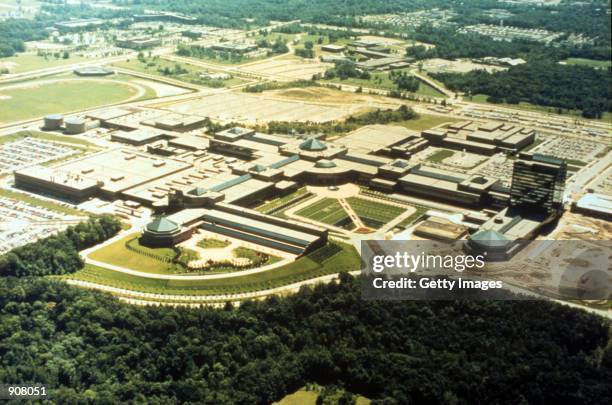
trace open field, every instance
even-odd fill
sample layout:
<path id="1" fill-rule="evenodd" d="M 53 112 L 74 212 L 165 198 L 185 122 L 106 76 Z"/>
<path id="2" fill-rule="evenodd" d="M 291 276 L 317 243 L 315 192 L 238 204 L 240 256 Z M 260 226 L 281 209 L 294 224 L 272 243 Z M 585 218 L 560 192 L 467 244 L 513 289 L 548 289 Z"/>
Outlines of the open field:
<path id="1" fill-rule="evenodd" d="M 319 392 L 321 388 L 315 390 L 309 390 L 305 388 L 300 389 L 293 393 L 286 396 L 279 401 L 274 403 L 273 405 L 316 405 Z M 355 399 L 355 405 L 367 405 L 372 402 L 368 399 L 358 394 Z"/>
<path id="2" fill-rule="evenodd" d="M 98 283 L 104 285 L 144 292 L 158 293 L 178 295 L 205 295 L 228 294 L 258 291 L 290 284 L 329 274 L 347 271 L 353 271 L 360 268 L 360 258 L 353 246 L 338 242 L 331 242 L 324 247 L 304 256 L 289 264 L 268 271 L 236 277 L 202 280 L 166 280 L 138 277 L 90 265 L 86 265 L 84 269 L 74 274 L 62 277 Z"/>
<path id="3" fill-rule="evenodd" d="M 63 76 L 53 79 L 39 80 L 0 87 L 0 123 L 18 121 L 37 117 L 53 113 L 63 113 L 116 103 L 144 98 L 151 95 L 144 86 L 114 77 L 107 79 L 81 79 L 68 76 Z"/>
<path id="4" fill-rule="evenodd" d="M 361 106 L 362 109 L 385 108 L 396 108 L 405 103 L 398 99 L 394 99 L 381 96 L 361 93 L 352 93 L 331 88 L 323 87 L 308 87 L 304 88 L 294 88 L 268 91 L 264 92 L 265 96 L 288 100 L 305 101 L 343 105 Z"/>
<path id="5" fill-rule="evenodd" d="M 350 78 L 343 80 L 338 79 L 328 80 L 322 80 L 324 83 L 349 85 L 365 87 L 366 88 L 373 88 L 387 90 L 392 90 L 396 89 L 396 85 L 389 77 L 389 72 L 372 72 L 370 79 Z M 428 97 L 435 97 L 444 98 L 445 95 L 427 84 L 421 81 L 415 94 Z"/>
<path id="6" fill-rule="evenodd" d="M 378 228 L 389 222 L 406 211 L 403 208 L 383 203 L 356 197 L 349 197 L 347 201 L 359 217 L 364 223 L 366 225 L 373 228 Z"/>
<path id="7" fill-rule="evenodd" d="M 90 60 L 89 59 L 70 54 L 68 59 L 49 57 L 46 60 L 43 56 L 39 56 L 35 53 L 23 53 L 10 57 L 4 58 L 0 58 L 0 69 L 5 68 L 9 69 L 9 73 L 21 73 L 48 68 L 63 66 L 77 63 Z"/>
<path id="8" fill-rule="evenodd" d="M 202 79 L 199 75 L 206 70 L 192 64 L 179 62 L 179 63 L 156 57 L 151 58 L 146 58 L 142 61 L 135 58 L 125 61 L 113 63 L 112 65 L 119 68 L 129 69 L 137 72 L 166 77 L 185 82 L 199 85 L 218 88 L 219 87 L 229 87 L 235 85 L 241 84 L 246 82 L 246 80 L 234 77 L 226 80 L 214 80 Z"/>
<path id="9" fill-rule="evenodd" d="M 199 99 L 165 105 L 164 108 L 178 113 L 203 115 L 219 121 L 235 121 L 245 123 L 254 123 L 270 121 L 307 121 L 322 122 L 340 119 L 351 114 L 360 112 L 367 108 L 365 104 L 324 105 L 319 103 L 300 102 L 269 97 L 265 95 L 257 95 L 241 92 L 206 95 Z"/>
<path id="10" fill-rule="evenodd" d="M 348 215 L 336 199 L 330 198 L 325 198 L 317 202 L 296 212 L 296 215 L 327 224 L 342 227 L 347 227 L 352 228 L 354 224 L 353 224 Z"/>

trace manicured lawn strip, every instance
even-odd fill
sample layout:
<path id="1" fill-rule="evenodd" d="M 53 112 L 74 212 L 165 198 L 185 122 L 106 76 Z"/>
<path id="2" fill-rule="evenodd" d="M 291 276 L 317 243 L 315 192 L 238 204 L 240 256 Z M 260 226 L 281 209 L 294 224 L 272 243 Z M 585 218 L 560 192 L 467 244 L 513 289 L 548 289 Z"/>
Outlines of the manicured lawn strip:
<path id="1" fill-rule="evenodd" d="M 376 222 L 384 224 L 392 220 L 403 213 L 405 211 L 403 208 L 369 200 L 362 199 L 355 197 L 350 197 L 346 200 L 351 206 L 357 215 L 363 220 L 372 220 Z"/>
<path id="2" fill-rule="evenodd" d="M 350 218 L 336 199 L 326 198 L 296 212 L 297 215 L 317 221 L 332 225 L 334 225 L 345 220 L 345 218 Z"/>
<path id="3" fill-rule="evenodd" d="M 360 269 L 360 257 L 352 245 L 331 240 L 326 246 L 282 267 L 259 273 L 244 276 L 209 280 L 162 280 L 137 277 L 87 264 L 83 270 L 63 278 L 69 278 L 97 283 L 110 286 L 144 292 L 159 293 L 179 295 L 203 295 L 228 294 L 258 291 L 294 283 L 325 275 L 346 271 L 352 271 Z"/>
<path id="4" fill-rule="evenodd" d="M 409 120 L 397 123 L 394 123 L 394 125 L 399 125 L 412 130 L 419 131 L 429 129 L 444 123 L 451 123 L 461 121 L 457 119 L 444 116 L 437 115 L 423 114 L 419 114 L 419 117 L 413 120 Z"/>
<path id="5" fill-rule="evenodd" d="M 256 210 L 260 212 L 267 212 L 275 209 L 276 208 L 288 203 L 295 199 L 304 195 L 308 194 L 306 187 L 302 187 L 294 192 L 283 197 L 277 198 L 273 200 L 267 202 L 257 207 Z"/>
<path id="6" fill-rule="evenodd" d="M 12 134 L 0 136 L 0 145 L 22 139 L 26 137 L 31 137 L 39 139 L 63 143 L 71 144 L 76 146 L 87 147 L 97 147 L 89 141 L 68 136 L 61 135 L 39 131 L 29 130 L 24 130 Z"/>
<path id="7" fill-rule="evenodd" d="M 28 194 L 22 193 L 0 188 L 0 197 L 10 198 L 15 200 L 22 201 L 31 205 L 47 209 L 68 215 L 84 216 L 84 217 L 89 215 L 87 212 L 81 211 L 71 207 L 71 206 L 61 204 L 34 197 Z"/>
<path id="8" fill-rule="evenodd" d="M 224 248 L 230 245 L 230 242 L 218 239 L 208 238 L 199 241 L 197 244 L 198 247 L 206 249 L 207 248 Z"/>

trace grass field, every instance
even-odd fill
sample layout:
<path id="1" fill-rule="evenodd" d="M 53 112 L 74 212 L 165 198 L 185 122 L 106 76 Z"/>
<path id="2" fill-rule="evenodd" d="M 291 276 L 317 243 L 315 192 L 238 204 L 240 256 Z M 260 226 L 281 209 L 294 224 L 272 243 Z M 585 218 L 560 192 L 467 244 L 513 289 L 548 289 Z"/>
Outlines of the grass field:
<path id="1" fill-rule="evenodd" d="M 330 198 L 325 198 L 311 205 L 296 212 L 297 215 L 331 225 L 343 227 L 348 227 L 348 229 L 352 229 L 354 225 L 343 208 L 336 199 Z"/>
<path id="2" fill-rule="evenodd" d="M 24 53 L 18 55 L 6 58 L 0 58 L 0 67 L 6 66 L 9 70 L 10 73 L 20 73 L 49 68 L 68 65 L 89 60 L 89 59 L 73 55 L 66 59 L 51 57 L 45 58 L 34 53 Z"/>
<path id="3" fill-rule="evenodd" d="M 68 215 L 86 216 L 88 215 L 86 212 L 80 211 L 65 204 L 57 203 L 39 198 L 34 197 L 28 194 L 22 193 L 0 188 L 0 197 L 10 198 L 15 200 L 22 201 L 31 205 L 47 209 Z"/>
<path id="4" fill-rule="evenodd" d="M 356 197 L 350 197 L 346 200 L 364 223 L 366 225 L 371 227 L 378 228 L 400 215 L 405 211 L 403 208 L 379 202 L 364 199 Z"/>
<path id="5" fill-rule="evenodd" d="M 247 81 L 236 77 L 225 80 L 209 80 L 200 78 L 199 74 L 206 70 L 202 68 L 188 63 L 179 63 L 156 57 L 146 58 L 142 61 L 135 58 L 128 61 L 116 62 L 112 66 L 133 70 L 138 72 L 167 77 L 188 83 L 211 87 L 228 87 L 246 82 Z M 162 71 L 167 68 L 170 74 L 164 75 Z M 177 74 L 176 71 L 177 66 L 180 66 L 181 73 Z"/>
<path id="6" fill-rule="evenodd" d="M 273 403 L 273 405 L 316 405 L 319 394 L 323 387 L 318 386 L 314 389 L 302 388 L 293 393 L 286 396 L 277 402 Z M 369 399 L 358 394 L 355 398 L 355 405 L 367 405 L 371 403 Z M 340 394 L 344 391 L 339 390 L 337 394 L 338 397 L 336 401 L 340 398 Z M 337 402 L 328 402 L 331 403 L 339 403 Z"/>
<path id="7" fill-rule="evenodd" d="M 57 81 L 49 80 L 35 81 L 18 87 L 8 86 L 0 87 L 0 122 L 10 122 L 33 118 L 53 113 L 65 113 L 71 111 L 80 110 L 125 101 L 133 97 L 139 97 L 139 88 L 117 81 L 108 79 L 98 80 L 73 80 L 63 77 L 58 77 Z"/>
<path id="8" fill-rule="evenodd" d="M 140 235 L 136 233 L 125 237 L 90 254 L 89 257 L 94 260 L 143 272 L 158 274 L 173 274 L 185 272 L 183 268 L 169 262 L 175 255 L 175 250 L 168 248 L 151 248 L 140 245 L 135 239 L 135 247 L 146 254 L 140 253 L 130 250 L 126 247 L 126 243 L 132 241 Z M 164 257 L 167 261 L 160 260 L 155 257 Z"/>
<path id="9" fill-rule="evenodd" d="M 396 88 L 395 84 L 393 82 L 389 77 L 389 72 L 372 72 L 370 79 L 350 78 L 343 80 L 338 79 L 328 80 L 322 80 L 323 83 L 329 83 L 350 85 L 388 90 L 392 90 Z M 428 97 L 434 97 L 445 98 L 445 95 L 432 87 L 423 82 L 419 82 L 419 87 L 415 93 L 415 94 Z"/>
<path id="10" fill-rule="evenodd" d="M 461 121 L 457 119 L 444 116 L 437 115 L 423 114 L 419 114 L 419 116 L 417 119 L 394 123 L 394 125 L 399 125 L 412 130 L 419 131 L 426 130 L 441 124 L 446 123 L 451 123 Z"/>
<path id="11" fill-rule="evenodd" d="M 75 274 L 62 277 L 92 282 L 110 286 L 144 292 L 183 295 L 208 295 L 238 293 L 258 291 L 290 284 L 329 274 L 358 270 L 360 266 L 360 258 L 353 246 L 334 241 L 319 249 L 300 258 L 294 262 L 269 271 L 237 277 L 203 280 L 161 280 L 134 276 L 90 265 L 86 265 L 84 269 Z"/>

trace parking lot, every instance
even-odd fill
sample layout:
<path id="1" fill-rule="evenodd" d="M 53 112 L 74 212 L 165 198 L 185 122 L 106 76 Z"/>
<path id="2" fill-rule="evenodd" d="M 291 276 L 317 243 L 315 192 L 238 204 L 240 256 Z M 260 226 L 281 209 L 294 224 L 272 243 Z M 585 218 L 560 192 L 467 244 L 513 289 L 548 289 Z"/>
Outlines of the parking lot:
<path id="1" fill-rule="evenodd" d="M 64 229 L 69 225 L 78 223 L 84 218 L 73 216 L 69 216 L 62 214 L 43 208 L 34 206 L 27 203 L 9 198 L 0 197 L 0 254 L 5 253 L 16 247 L 30 243 Z"/>
<path id="2" fill-rule="evenodd" d="M 57 143 L 29 137 L 23 139 L 5 144 L 0 146 L 0 175 L 10 173 L 15 170 L 35 164 L 39 164 L 73 155 L 77 152 L 69 147 Z"/>

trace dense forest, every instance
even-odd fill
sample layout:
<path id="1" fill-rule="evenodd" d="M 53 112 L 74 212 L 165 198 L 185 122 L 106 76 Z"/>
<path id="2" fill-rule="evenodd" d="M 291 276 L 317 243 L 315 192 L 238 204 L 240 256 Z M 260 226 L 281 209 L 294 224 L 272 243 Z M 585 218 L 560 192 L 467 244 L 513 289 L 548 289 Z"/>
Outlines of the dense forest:
<path id="1" fill-rule="evenodd" d="M 480 71 L 474 71 L 464 74 L 445 73 L 431 74 L 435 78 L 441 81 L 452 90 L 465 92 L 473 95 L 478 94 L 487 94 L 489 102 L 515 104 L 521 101 L 525 101 L 535 104 L 556 107 L 564 109 L 577 109 L 582 111 L 584 116 L 588 118 L 600 118 L 603 112 L 612 110 L 612 90 L 610 86 L 610 71 L 583 66 L 567 66 L 545 61 L 540 61 L 512 67 L 506 71 L 491 73 Z"/>
<path id="2" fill-rule="evenodd" d="M 361 297 L 359 280 L 345 274 L 340 283 L 304 288 L 295 295 L 219 309 L 147 308 L 126 305 L 109 296 L 42 279 L 26 280 L 0 279 L 0 382 L 45 383 L 51 387 L 51 397 L 55 403 L 167 403 L 246 404 L 270 403 L 310 382 L 338 386 L 373 399 L 375 404 L 508 404 L 537 403 L 606 404 L 612 402 L 612 350 L 602 351 L 609 340 L 609 325 L 598 317 L 557 304 L 545 302 L 469 301 L 452 302 L 366 301 Z"/>

